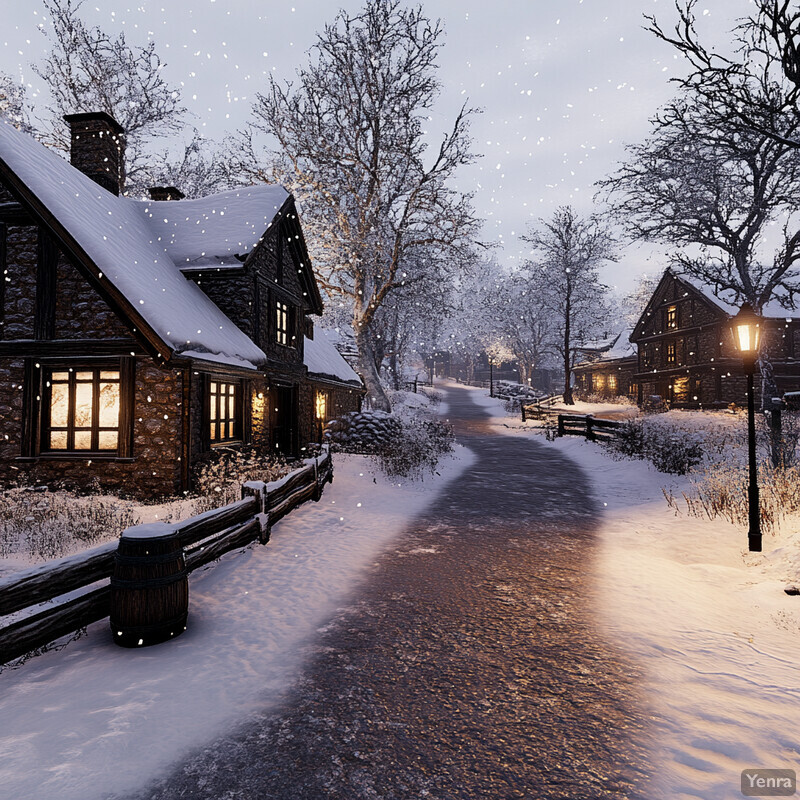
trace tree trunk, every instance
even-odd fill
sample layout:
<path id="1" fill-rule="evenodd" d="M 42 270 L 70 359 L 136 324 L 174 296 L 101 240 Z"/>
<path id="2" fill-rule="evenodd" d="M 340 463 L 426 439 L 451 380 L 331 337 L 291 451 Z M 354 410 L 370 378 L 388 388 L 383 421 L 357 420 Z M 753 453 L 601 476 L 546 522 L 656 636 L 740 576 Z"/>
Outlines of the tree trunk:
<path id="1" fill-rule="evenodd" d="M 361 376 L 366 388 L 366 398 L 370 409 L 391 412 L 391 405 L 382 385 L 376 365 L 375 354 L 371 335 L 364 325 L 359 325 L 358 315 L 356 311 L 354 318 L 354 326 L 355 338 L 358 351 Z"/>
<path id="2" fill-rule="evenodd" d="M 563 401 L 565 405 L 574 405 L 571 386 L 571 287 L 568 280 L 565 313 L 565 321 L 563 346 L 564 360 L 564 384 Z"/>

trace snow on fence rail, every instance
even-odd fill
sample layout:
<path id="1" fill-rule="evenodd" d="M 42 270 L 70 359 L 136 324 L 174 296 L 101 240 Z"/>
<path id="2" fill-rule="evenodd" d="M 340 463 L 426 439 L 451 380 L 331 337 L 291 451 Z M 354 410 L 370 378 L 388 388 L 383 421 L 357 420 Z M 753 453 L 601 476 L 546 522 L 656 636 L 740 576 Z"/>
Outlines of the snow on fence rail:
<path id="1" fill-rule="evenodd" d="M 580 435 L 589 440 L 607 440 L 616 437 L 624 422 L 596 418 L 592 415 L 580 415 L 558 414 L 558 436 L 573 435 Z"/>
<path id="2" fill-rule="evenodd" d="M 114 571 L 118 542 L 112 541 L 78 554 L 43 564 L 0 580 L 0 618 L 30 609 L 40 604 L 58 602 L 30 615 L 0 627 L 0 665 L 5 663 L 89 624 L 110 615 L 110 579 Z M 271 526 L 308 499 L 319 500 L 325 483 L 333 480 L 333 465 L 329 449 L 326 445 L 321 456 L 304 460 L 304 466 L 277 481 L 269 483 L 254 481 L 243 484 L 241 500 L 165 527 L 177 535 L 185 556 L 186 570 L 190 572 L 218 558 L 230 550 L 244 546 L 257 538 L 265 545 L 269 540 Z M 100 581 L 107 582 L 77 596 L 59 600 L 66 595 L 91 586 Z"/>

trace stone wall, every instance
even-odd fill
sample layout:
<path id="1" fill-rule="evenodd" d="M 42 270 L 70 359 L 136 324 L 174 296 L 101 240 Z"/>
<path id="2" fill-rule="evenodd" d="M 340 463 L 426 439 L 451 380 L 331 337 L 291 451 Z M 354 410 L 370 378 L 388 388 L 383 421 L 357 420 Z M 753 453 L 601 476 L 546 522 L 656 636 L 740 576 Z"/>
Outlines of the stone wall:
<path id="1" fill-rule="evenodd" d="M 89 456 L 51 457 L 45 456 L 30 460 L 18 460 L 21 452 L 23 363 L 21 359 L 0 359 L 0 424 L 2 431 L 0 442 L 0 480 L 5 487 L 20 482 L 34 482 L 51 485 L 61 484 L 85 489 L 96 485 L 101 489 L 144 498 L 154 498 L 179 493 L 182 489 L 182 409 L 183 371 L 157 368 L 147 357 L 136 361 L 134 413 L 133 460 Z"/>
<path id="2" fill-rule="evenodd" d="M 132 338 L 127 327 L 71 262 L 64 255 L 60 253 L 56 268 L 55 339 L 81 339 Z"/>
<path id="3" fill-rule="evenodd" d="M 34 315 L 37 279 L 38 243 L 38 228 L 34 226 L 7 225 L 6 250 L 5 283 L 3 318 L 3 339 L 32 339 L 34 335 Z"/>

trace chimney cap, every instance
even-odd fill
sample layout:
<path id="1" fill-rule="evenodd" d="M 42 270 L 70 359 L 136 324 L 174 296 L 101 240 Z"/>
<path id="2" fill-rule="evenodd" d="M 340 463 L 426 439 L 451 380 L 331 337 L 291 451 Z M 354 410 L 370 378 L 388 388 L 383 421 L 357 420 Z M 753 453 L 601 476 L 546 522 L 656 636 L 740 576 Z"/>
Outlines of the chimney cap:
<path id="1" fill-rule="evenodd" d="M 180 200 L 185 198 L 185 194 L 176 187 L 172 186 L 160 186 L 156 187 L 149 187 L 150 199 L 153 201 L 161 201 Z"/>
<path id="2" fill-rule="evenodd" d="M 102 111 L 97 111 L 93 112 L 83 112 L 64 115 L 63 119 L 71 126 L 76 123 L 97 121 L 101 121 L 105 123 L 111 128 L 113 132 L 119 135 L 125 134 L 125 130 L 109 113 Z"/>

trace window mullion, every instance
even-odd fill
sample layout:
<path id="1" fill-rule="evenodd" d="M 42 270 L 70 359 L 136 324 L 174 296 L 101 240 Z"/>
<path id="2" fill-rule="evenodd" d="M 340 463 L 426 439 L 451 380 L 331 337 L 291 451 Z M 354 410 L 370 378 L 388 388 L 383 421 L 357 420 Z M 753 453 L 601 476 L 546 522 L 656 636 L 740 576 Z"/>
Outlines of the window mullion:
<path id="1" fill-rule="evenodd" d="M 68 404 L 67 427 L 67 435 L 66 448 L 68 452 L 74 450 L 75 413 L 76 393 L 76 374 L 73 369 L 68 372 Z"/>

